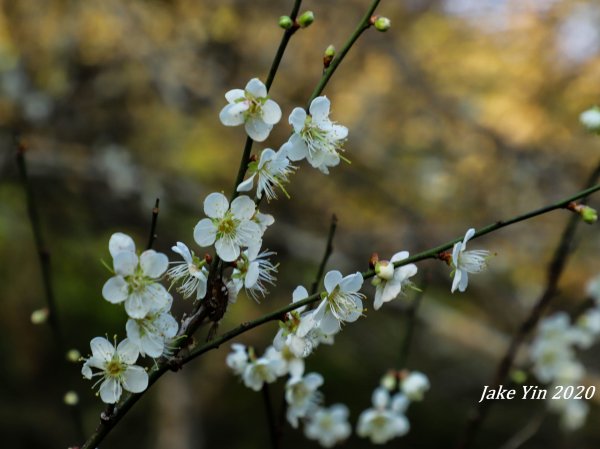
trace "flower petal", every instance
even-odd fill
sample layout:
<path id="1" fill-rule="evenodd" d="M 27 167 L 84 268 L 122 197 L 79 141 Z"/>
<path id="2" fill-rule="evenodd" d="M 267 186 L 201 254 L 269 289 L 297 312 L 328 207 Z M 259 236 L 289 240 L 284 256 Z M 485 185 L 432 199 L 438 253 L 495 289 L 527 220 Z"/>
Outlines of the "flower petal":
<path id="1" fill-rule="evenodd" d="M 125 302 L 125 310 L 129 317 L 136 319 L 141 319 L 145 317 L 151 307 L 144 300 L 144 296 L 138 292 L 133 292 L 128 298 Z"/>
<path id="2" fill-rule="evenodd" d="M 269 125 L 273 125 L 277 123 L 281 120 L 282 112 L 278 104 L 275 101 L 268 99 L 262 107 L 262 119 L 265 123 Z"/>
<path id="3" fill-rule="evenodd" d="M 139 393 L 147 389 L 148 383 L 148 376 L 146 372 L 142 367 L 138 366 L 131 366 L 124 372 L 122 381 L 124 389 L 130 392 L 135 393 Z"/>
<path id="4" fill-rule="evenodd" d="M 249 220 L 254 214 L 256 209 L 256 205 L 253 200 L 249 197 L 245 195 L 242 195 L 235 198 L 231 204 L 231 211 L 234 217 L 241 220 Z"/>
<path id="5" fill-rule="evenodd" d="M 91 340 L 90 345 L 93 357 L 107 362 L 111 360 L 115 351 L 114 347 L 106 338 L 102 337 L 96 337 Z"/>
<path id="6" fill-rule="evenodd" d="M 122 393 L 122 388 L 119 382 L 114 378 L 107 378 L 101 385 L 99 390 L 101 399 L 104 403 L 111 404 L 116 403 L 119 399 Z"/>
<path id="7" fill-rule="evenodd" d="M 245 192 L 249 191 L 253 188 L 254 180 L 256 173 L 253 173 L 249 178 L 242 182 L 237 186 L 237 192 Z"/>
<path id="8" fill-rule="evenodd" d="M 109 252 L 113 258 L 120 252 L 124 251 L 129 252 L 135 252 L 135 243 L 131 237 L 121 232 L 118 232 L 113 234 L 110 238 L 109 243 Z"/>
<path id="9" fill-rule="evenodd" d="M 306 111 L 302 108 L 296 106 L 291 113 L 288 120 L 294 129 L 295 133 L 300 133 L 302 130 L 304 128 L 307 116 Z"/>
<path id="10" fill-rule="evenodd" d="M 330 109 L 330 102 L 328 98 L 324 96 L 316 97 L 310 104 L 309 111 L 311 115 L 316 122 L 320 122 L 327 119 L 329 115 Z"/>
<path id="11" fill-rule="evenodd" d="M 155 279 L 159 277 L 167 270 L 169 262 L 168 258 L 165 254 L 156 252 L 156 251 L 150 249 L 143 252 L 140 257 L 140 263 L 143 273 L 147 276 L 151 278 Z"/>
<path id="12" fill-rule="evenodd" d="M 458 269 L 456 269 L 454 276 L 452 285 L 451 289 L 451 293 L 455 293 L 454 292 L 457 288 L 458 287 L 461 280 L 462 275 L 462 271 Z"/>
<path id="13" fill-rule="evenodd" d="M 334 271 L 330 271 L 325 275 L 324 282 L 325 287 L 328 293 L 331 293 L 334 289 L 335 287 L 339 285 L 343 278 L 342 274 L 338 271 L 336 270 L 332 270 Z"/>
<path id="14" fill-rule="evenodd" d="M 257 142 L 261 142 L 267 139 L 272 128 L 272 125 L 267 124 L 260 118 L 251 117 L 247 120 L 245 124 L 245 128 L 246 132 L 251 139 Z"/>
<path id="15" fill-rule="evenodd" d="M 172 251 L 182 256 L 185 262 L 189 264 L 193 261 L 191 252 L 188 247 L 184 243 L 180 242 L 177 242 L 176 246 L 171 247 Z"/>
<path id="16" fill-rule="evenodd" d="M 213 192 L 206 197 L 204 201 L 204 211 L 207 216 L 211 218 L 223 218 L 228 210 L 229 208 L 229 202 L 225 196 L 221 193 L 217 192 Z"/>
<path id="17" fill-rule="evenodd" d="M 125 280 L 122 276 L 114 276 L 107 280 L 102 289 L 102 294 L 103 298 L 109 302 L 114 304 L 122 302 L 127 299 L 128 295 L 129 286 Z"/>
<path id="18" fill-rule="evenodd" d="M 362 286 L 364 280 L 360 271 L 355 273 L 347 276 L 342 279 L 339 284 L 342 291 L 351 292 L 355 292 L 359 290 Z"/>
<path id="19" fill-rule="evenodd" d="M 125 251 L 117 253 L 113 261 L 113 266 L 116 274 L 126 276 L 132 275 L 137 267 L 138 263 L 138 258 L 136 254 L 132 252 Z"/>
<path id="20" fill-rule="evenodd" d="M 219 117 L 221 123 L 225 126 L 238 126 L 244 123 L 245 119 L 244 112 L 248 110 L 249 106 L 247 102 L 240 102 L 226 105 L 220 112 Z"/>
<path id="21" fill-rule="evenodd" d="M 200 246 L 204 247 L 211 246 L 215 241 L 216 237 L 217 229 L 213 223 L 210 218 L 205 218 L 198 222 L 194 229 L 194 239 L 196 243 Z"/>
<path id="22" fill-rule="evenodd" d="M 324 315 L 319 324 L 319 327 L 322 332 L 327 335 L 330 335 L 338 332 L 341 326 L 339 320 L 328 310 Z"/>
<path id="23" fill-rule="evenodd" d="M 134 363 L 137 359 L 139 355 L 138 347 L 134 343 L 128 339 L 124 339 L 117 347 L 116 351 L 121 361 L 125 363 L 130 365 Z"/>
<path id="24" fill-rule="evenodd" d="M 390 262 L 396 262 L 405 259 L 409 257 L 409 252 L 407 251 L 399 251 L 401 252 L 396 253 L 391 257 Z"/>
<path id="25" fill-rule="evenodd" d="M 249 81 L 245 87 L 245 91 L 249 93 L 256 98 L 263 98 L 267 96 L 267 90 L 265 85 L 257 78 L 254 78 Z"/>
<path id="26" fill-rule="evenodd" d="M 228 102 L 230 103 L 234 103 L 241 99 L 245 99 L 245 91 L 242 89 L 232 89 L 225 93 L 225 97 Z"/>
<path id="27" fill-rule="evenodd" d="M 259 267 L 259 262 L 252 262 L 248 268 L 244 281 L 244 287 L 247 289 L 254 287 L 258 280 L 260 272 Z"/>
<path id="28" fill-rule="evenodd" d="M 228 237 L 224 237 L 216 241 L 215 246 L 218 255 L 223 261 L 227 262 L 231 262 L 235 260 L 239 257 L 240 251 L 239 245 L 232 239 Z"/>
<path id="29" fill-rule="evenodd" d="M 306 158 L 309 153 L 308 148 L 306 144 L 302 138 L 297 134 L 293 134 L 290 138 L 288 142 L 290 145 L 286 147 L 286 153 L 288 158 L 292 161 L 298 161 Z"/>

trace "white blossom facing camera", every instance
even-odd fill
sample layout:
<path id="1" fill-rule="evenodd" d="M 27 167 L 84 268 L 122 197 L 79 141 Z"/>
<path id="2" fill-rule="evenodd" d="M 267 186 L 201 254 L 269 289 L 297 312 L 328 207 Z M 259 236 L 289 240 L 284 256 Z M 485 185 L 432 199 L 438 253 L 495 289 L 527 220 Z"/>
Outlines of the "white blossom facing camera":
<path id="1" fill-rule="evenodd" d="M 285 391 L 285 398 L 288 405 L 286 417 L 291 426 L 297 429 L 298 425 L 298 419 L 306 417 L 309 412 L 316 408 L 321 400 L 322 395 L 318 392 L 318 388 L 322 385 L 324 381 L 322 376 L 317 373 L 310 373 L 302 377 L 292 376 L 286 384 Z"/>
<path id="2" fill-rule="evenodd" d="M 416 371 L 412 371 L 405 378 L 401 380 L 400 387 L 401 391 L 406 395 L 406 397 L 412 401 L 421 401 L 425 392 L 429 390 L 430 384 L 428 377 L 424 374 L 420 372 Z"/>
<path id="3" fill-rule="evenodd" d="M 306 437 L 318 441 L 320 445 L 327 448 L 332 447 L 336 444 L 343 441 L 349 437 L 351 433 L 351 427 L 348 421 L 349 410 L 344 404 L 336 404 L 328 408 L 318 408 L 311 414 L 307 423 L 304 428 Z"/>
<path id="4" fill-rule="evenodd" d="M 348 134 L 348 129 L 344 126 L 336 124 L 329 119 L 330 107 L 330 101 L 324 95 L 313 99 L 309 108 L 310 116 L 300 107 L 295 108 L 289 117 L 289 123 L 293 126 L 294 132 L 289 141 L 290 145 L 287 151 L 288 157 L 291 161 L 298 161 L 306 158 L 313 168 L 317 168 L 325 174 L 329 173 L 328 168 L 338 165 L 341 157 L 339 153 Z"/>
<path id="5" fill-rule="evenodd" d="M 373 279 L 372 283 L 376 286 L 376 290 L 374 302 L 374 309 L 377 310 L 385 303 L 395 299 L 401 292 L 403 286 L 412 284 L 408 279 L 417 273 L 417 266 L 414 264 L 408 264 L 394 269 L 394 262 L 400 261 L 409 257 L 409 252 L 403 251 L 393 255 L 390 261 L 378 261 L 375 265 L 375 271 L 376 275 Z"/>
<path id="6" fill-rule="evenodd" d="M 146 250 L 138 257 L 135 251 L 135 244 L 129 236 L 121 233 L 116 233 L 111 236 L 109 243 L 109 250 L 113 258 L 114 276 L 107 280 L 103 287 L 102 292 L 103 298 L 114 304 L 124 303 L 126 311 L 130 318 L 139 319 L 144 318 L 150 310 L 163 308 L 169 301 L 170 296 L 166 289 L 156 281 L 166 272 L 168 265 L 168 257 L 153 250 Z"/>
<path id="7" fill-rule="evenodd" d="M 236 126 L 244 124 L 246 132 L 251 139 L 258 142 L 262 142 L 268 137 L 273 126 L 280 121 L 282 113 L 279 105 L 268 97 L 266 86 L 258 78 L 254 78 L 249 81 L 244 89 L 234 89 L 227 92 L 225 97 L 229 104 L 222 109 L 219 116 L 223 125 L 228 126 Z"/>
<path id="8" fill-rule="evenodd" d="M 362 437 L 369 437 L 373 444 L 383 444 L 394 438 L 407 434 L 410 428 L 409 422 L 403 414 L 407 401 L 403 400 L 401 395 L 397 394 L 393 401 L 389 393 L 385 388 L 379 387 L 373 392 L 372 399 L 373 407 L 363 411 L 359 417 L 357 428 L 357 434 Z M 398 404 L 402 403 L 403 407 Z"/>
<path id="9" fill-rule="evenodd" d="M 464 292 L 468 285 L 468 273 L 478 273 L 484 271 L 487 267 L 487 260 L 490 256 L 490 252 L 486 250 L 478 250 L 466 251 L 466 244 L 475 235 L 475 231 L 472 227 L 467 232 L 462 242 L 459 242 L 454 245 L 452 253 L 452 266 L 454 269 L 454 277 L 451 289 L 452 294 L 458 288 L 459 292 Z"/>
<path id="10" fill-rule="evenodd" d="M 178 322 L 169 312 L 172 302 L 172 298 L 169 294 L 170 299 L 168 304 L 164 307 L 156 310 L 151 310 L 143 319 L 129 319 L 126 324 L 127 338 L 137 346 L 139 351 L 142 356 L 148 356 L 153 358 L 157 358 L 163 355 L 165 351 L 167 342 L 176 336 L 178 329 Z"/>
<path id="11" fill-rule="evenodd" d="M 194 239 L 199 246 L 205 247 L 214 244 L 218 255 L 224 262 L 232 262 L 240 256 L 240 247 L 247 247 L 261 240 L 262 233 L 258 224 L 251 220 L 255 213 L 256 205 L 248 196 L 240 196 L 233 200 L 230 207 L 229 202 L 223 194 L 214 192 L 208 195 L 204 202 L 204 211 L 208 218 L 201 219 L 194 229 Z"/>
<path id="12" fill-rule="evenodd" d="M 286 144 L 277 152 L 269 148 L 263 150 L 258 161 L 253 161 L 249 163 L 248 168 L 249 177 L 237 186 L 237 192 L 243 192 L 250 191 L 254 185 L 254 179 L 258 178 L 257 184 L 256 197 L 261 200 L 263 193 L 264 193 L 268 201 L 278 198 L 274 187 L 279 187 L 289 199 L 289 195 L 285 189 L 284 185 L 289 182 L 288 176 L 293 173 L 295 167 L 291 165 L 286 155 Z"/>
<path id="13" fill-rule="evenodd" d="M 99 393 L 102 401 L 108 404 L 116 403 L 119 399 L 123 389 L 132 393 L 140 393 L 148 387 L 148 376 L 144 368 L 134 364 L 139 356 L 137 346 L 127 339 L 123 340 L 116 348 L 106 339 L 102 337 L 96 337 L 90 341 L 92 356 L 85 360 L 82 370 L 82 375 L 87 379 L 98 376 L 102 377 L 94 386 L 101 382 Z M 93 373 L 92 368 L 98 369 L 100 372 Z"/>
<path id="14" fill-rule="evenodd" d="M 301 337 L 305 336 L 314 328 L 319 328 L 324 334 L 329 335 L 333 334 L 339 331 L 343 322 L 355 322 L 362 314 L 363 310 L 362 299 L 366 296 L 359 292 L 363 282 L 363 278 L 361 273 L 359 272 L 343 277 L 339 271 L 334 270 L 327 273 L 324 279 L 324 284 L 326 289 L 326 293 L 318 307 L 303 319 L 296 334 Z"/>
<path id="15" fill-rule="evenodd" d="M 263 356 L 252 361 L 254 355 L 250 352 L 250 360 L 244 369 L 242 376 L 243 381 L 246 386 L 254 391 L 258 391 L 262 388 L 264 383 L 273 383 L 277 378 L 286 374 L 287 370 L 287 366 L 280 353 L 274 347 L 268 347 Z"/>
<path id="16" fill-rule="evenodd" d="M 172 262 L 173 266 L 166 272 L 167 276 L 172 280 L 172 285 L 176 283 L 180 284 L 176 290 L 182 294 L 184 298 L 188 298 L 195 293 L 195 299 L 199 300 L 205 297 L 206 293 L 208 274 L 205 260 L 198 257 L 182 242 L 177 242 L 176 246 L 172 246 L 172 251 L 182 256 L 183 261 L 179 262 Z"/>

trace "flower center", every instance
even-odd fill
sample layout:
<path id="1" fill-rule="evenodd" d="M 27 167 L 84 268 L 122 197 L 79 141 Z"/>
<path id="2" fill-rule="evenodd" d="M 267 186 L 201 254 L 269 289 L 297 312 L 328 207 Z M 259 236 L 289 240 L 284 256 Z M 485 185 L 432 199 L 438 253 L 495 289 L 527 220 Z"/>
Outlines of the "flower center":
<path id="1" fill-rule="evenodd" d="M 110 377 L 119 377 L 121 373 L 125 371 L 125 366 L 117 359 L 113 359 L 107 364 L 105 372 Z"/>
<path id="2" fill-rule="evenodd" d="M 238 222 L 231 214 L 227 214 L 219 223 L 217 231 L 220 236 L 230 236 L 235 233 Z"/>

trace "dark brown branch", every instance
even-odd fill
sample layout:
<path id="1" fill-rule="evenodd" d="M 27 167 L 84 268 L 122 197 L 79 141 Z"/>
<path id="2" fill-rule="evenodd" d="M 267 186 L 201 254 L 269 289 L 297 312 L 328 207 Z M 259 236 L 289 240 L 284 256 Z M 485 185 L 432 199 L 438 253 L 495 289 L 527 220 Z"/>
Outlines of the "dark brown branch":
<path id="1" fill-rule="evenodd" d="M 152 211 L 152 218 L 149 237 L 147 249 L 152 249 L 154 242 L 157 238 L 156 230 L 159 211 L 159 198 L 156 198 L 155 205 Z"/>
<path id="2" fill-rule="evenodd" d="M 327 241 L 324 253 L 314 281 L 311 287 L 310 295 L 315 294 L 323 277 L 326 265 L 331 254 L 333 250 L 333 239 L 336 231 L 337 225 L 337 218 L 334 213 L 331 218 L 331 222 L 327 239 Z"/>

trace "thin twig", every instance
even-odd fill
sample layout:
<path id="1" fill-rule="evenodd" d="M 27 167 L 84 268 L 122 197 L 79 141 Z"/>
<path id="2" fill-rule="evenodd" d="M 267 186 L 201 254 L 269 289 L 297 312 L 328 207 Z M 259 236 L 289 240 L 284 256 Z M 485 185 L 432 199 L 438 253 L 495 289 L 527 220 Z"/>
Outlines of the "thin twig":
<path id="1" fill-rule="evenodd" d="M 266 416 L 268 424 L 270 438 L 271 444 L 272 449 L 277 449 L 280 447 L 277 429 L 271 398 L 269 385 L 268 383 L 264 383 L 262 390 L 263 401 L 265 405 Z"/>
<path id="2" fill-rule="evenodd" d="M 25 155 L 27 148 L 26 144 L 16 135 L 15 140 L 16 153 L 15 155 L 19 173 L 26 197 L 27 209 L 28 214 L 33 233 L 37 253 L 41 269 L 43 287 L 48 311 L 48 321 L 55 343 L 58 360 L 65 360 L 66 354 L 66 348 L 58 317 L 58 313 L 52 281 L 51 270 L 51 257 L 43 236 L 41 223 L 33 188 L 28 175 L 27 166 Z M 77 406 L 69 406 L 72 419 L 77 438 L 84 438 L 85 435 L 81 413 L 81 409 Z"/>
<path id="3" fill-rule="evenodd" d="M 403 336 L 398 363 L 398 369 L 401 370 L 407 366 L 407 362 L 410 349 L 414 333 L 414 329 L 416 324 L 416 320 L 417 312 L 427 288 L 427 278 L 428 280 L 427 272 L 424 273 L 425 282 L 417 292 L 409 308 L 407 309 L 405 319 L 405 332 Z"/>
<path id="4" fill-rule="evenodd" d="M 279 320 L 282 315 L 303 306 L 313 303 L 320 299 L 320 293 L 316 293 L 302 300 L 287 305 L 252 321 L 245 322 L 209 342 L 195 348 L 186 355 L 179 358 L 178 362 L 181 367 L 194 359 L 211 350 L 219 348 L 222 344 L 250 330 L 269 322 Z M 114 426 L 147 391 L 146 389 L 143 393 L 126 395 L 120 402 L 110 420 L 101 422 L 96 431 L 86 442 L 81 449 L 88 449 L 97 447 Z M 600 184 L 593 188 L 584 190 L 567 199 L 554 204 L 519 216 L 504 222 L 497 222 L 481 229 L 473 238 L 489 233 L 497 229 L 522 221 L 562 208 L 571 201 L 585 197 L 596 191 L 600 190 Z M 395 266 L 400 266 L 417 261 L 435 257 L 439 252 L 452 247 L 455 242 L 462 241 L 462 236 L 437 247 L 433 250 L 425 251 L 414 256 L 395 263 Z M 170 369 L 168 363 L 162 362 L 150 372 L 150 377 L 149 387 L 163 374 Z M 362 273 L 364 279 L 373 277 L 375 273 L 372 270 Z"/>
<path id="5" fill-rule="evenodd" d="M 157 222 L 159 211 L 159 198 L 156 198 L 155 205 L 152 211 L 152 218 L 149 237 L 147 249 L 151 249 L 154 243 L 157 238 L 156 230 Z"/>
<path id="6" fill-rule="evenodd" d="M 337 218 L 334 213 L 331 218 L 331 221 L 327 239 L 326 247 L 313 284 L 312 283 L 310 294 L 315 294 L 317 291 L 323 277 L 326 265 L 331 254 L 333 250 L 333 239 L 336 231 L 337 225 Z"/>
<path id="7" fill-rule="evenodd" d="M 547 271 L 547 280 L 545 289 L 527 317 L 522 323 L 512 340 L 506 352 L 500 361 L 490 388 L 498 388 L 507 378 L 518 350 L 527 336 L 536 326 L 555 294 L 560 277 L 565 268 L 568 257 L 572 250 L 572 242 L 577 226 L 582 221 L 579 215 L 573 214 L 564 229 Z M 462 437 L 457 446 L 458 449 L 466 449 L 470 447 L 474 440 L 494 401 L 483 401 L 472 413 Z M 600 177 L 600 163 L 590 176 L 585 185 L 594 185 Z M 584 195 L 578 195 L 578 200 L 597 190 L 599 185 L 583 191 Z M 569 202 L 561 202 L 556 204 L 564 206 Z"/>

